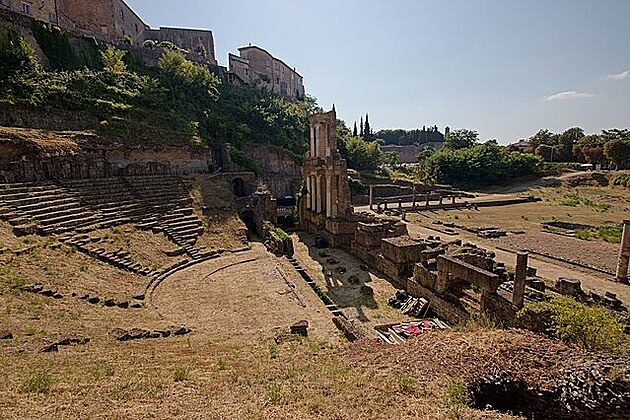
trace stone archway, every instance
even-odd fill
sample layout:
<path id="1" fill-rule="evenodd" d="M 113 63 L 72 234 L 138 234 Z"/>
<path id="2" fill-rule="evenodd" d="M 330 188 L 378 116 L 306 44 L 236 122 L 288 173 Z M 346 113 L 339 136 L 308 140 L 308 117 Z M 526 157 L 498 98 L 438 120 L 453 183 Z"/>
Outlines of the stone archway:
<path id="1" fill-rule="evenodd" d="M 234 178 L 232 181 L 232 186 L 234 195 L 237 197 L 244 197 L 248 194 L 246 194 L 245 183 L 243 179 L 241 178 Z"/>

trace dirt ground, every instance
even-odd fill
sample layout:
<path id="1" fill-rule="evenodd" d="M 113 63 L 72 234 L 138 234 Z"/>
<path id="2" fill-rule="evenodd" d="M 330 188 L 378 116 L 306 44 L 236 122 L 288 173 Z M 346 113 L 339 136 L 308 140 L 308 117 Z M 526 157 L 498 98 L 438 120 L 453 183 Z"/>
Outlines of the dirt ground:
<path id="1" fill-rule="evenodd" d="M 269 335 L 303 319 L 309 321 L 309 332 L 315 340 L 339 343 L 337 331 L 331 321 L 331 314 L 286 259 L 269 254 L 261 243 L 253 243 L 251 250 L 228 255 L 199 264 L 170 276 L 153 291 L 150 307 L 162 318 L 176 324 L 183 324 L 216 337 L 232 337 L 239 336 L 240 340 L 256 339 L 259 335 Z"/>
<path id="2" fill-rule="evenodd" d="M 366 271 L 359 267 L 363 264 L 357 258 L 342 250 L 328 248 L 320 250 L 311 247 L 314 239 L 311 235 L 302 233 L 293 236 L 295 247 L 295 257 L 320 287 L 342 311 L 346 317 L 354 322 L 356 327 L 371 336 L 375 336 L 374 327 L 383 324 L 414 320 L 404 315 L 400 311 L 387 305 L 387 300 L 395 294 L 396 288 L 388 281 L 374 273 Z M 374 293 L 362 293 L 362 286 L 369 286 Z M 346 270 L 342 273 L 338 272 L 341 267 Z"/>

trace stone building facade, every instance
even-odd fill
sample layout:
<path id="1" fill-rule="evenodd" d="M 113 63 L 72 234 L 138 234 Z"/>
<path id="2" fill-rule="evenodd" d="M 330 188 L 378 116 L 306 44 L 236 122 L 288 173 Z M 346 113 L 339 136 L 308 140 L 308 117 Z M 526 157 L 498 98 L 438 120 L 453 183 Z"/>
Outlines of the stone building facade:
<path id="1" fill-rule="evenodd" d="M 217 65 L 215 54 L 214 40 L 212 31 L 199 29 L 176 28 L 168 27 L 161 27 L 158 29 L 146 29 L 144 32 L 144 40 L 166 41 L 171 42 L 179 47 L 189 51 L 195 61 L 202 61 L 210 64 Z"/>
<path id="2" fill-rule="evenodd" d="M 0 7 L 7 10 L 29 16 L 42 21 L 51 22 L 56 24 L 58 22 L 57 1 L 53 0 L 0 0 Z"/>
<path id="3" fill-rule="evenodd" d="M 208 30 L 181 28 L 166 28 L 152 29 L 122 0 L 0 0 L 0 8 L 31 17 L 38 20 L 49 22 L 69 31 L 107 41 L 119 41 L 125 39 L 130 39 L 133 45 L 141 45 L 145 40 L 168 41 L 190 52 L 189 58 L 208 64 L 217 65 L 214 47 L 213 32 Z"/>
<path id="4" fill-rule="evenodd" d="M 304 97 L 305 93 L 303 82 L 303 78 L 295 69 L 290 67 L 281 60 L 272 56 L 269 52 L 257 46 L 239 47 L 239 57 L 233 54 L 229 54 L 228 59 L 230 72 L 234 74 L 246 85 L 256 85 L 269 90 L 284 98 L 292 100 L 301 99 Z"/>

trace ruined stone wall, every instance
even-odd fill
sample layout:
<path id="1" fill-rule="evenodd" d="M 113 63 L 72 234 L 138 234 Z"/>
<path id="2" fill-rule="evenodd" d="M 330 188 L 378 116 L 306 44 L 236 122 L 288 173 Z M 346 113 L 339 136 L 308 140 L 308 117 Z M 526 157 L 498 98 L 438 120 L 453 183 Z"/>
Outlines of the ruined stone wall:
<path id="1" fill-rule="evenodd" d="M 194 149 L 186 147 L 176 148 L 164 148 L 157 146 L 153 147 L 131 148 L 122 146 L 109 149 L 105 152 L 105 158 L 112 168 L 113 174 L 128 175 L 178 174 L 176 175 L 182 175 L 207 172 L 211 159 L 210 152 L 206 149 Z"/>
<path id="2" fill-rule="evenodd" d="M 0 9 L 4 9 L 40 20 L 42 21 L 56 23 L 57 21 L 56 0 L 0 0 Z"/>
<path id="3" fill-rule="evenodd" d="M 91 129 L 98 125 L 98 121 L 95 117 L 87 115 L 83 112 L 79 112 L 60 110 L 48 110 L 44 113 L 36 111 L 8 106 L 3 105 L 0 109 L 0 126 L 30 128 L 63 131 L 69 130 L 74 131 L 78 131 Z"/>
<path id="4" fill-rule="evenodd" d="M 144 31 L 144 40 L 166 41 L 171 42 L 183 49 L 188 50 L 196 58 L 195 61 L 204 61 L 210 64 L 217 65 L 213 35 L 212 31 L 206 30 L 178 28 L 161 27 L 158 29 L 148 29 Z M 204 51 L 204 56 L 201 55 Z"/>
<path id="5" fill-rule="evenodd" d="M 461 303 L 448 300 L 426 287 L 413 280 L 408 280 L 406 289 L 412 296 L 424 298 L 431 302 L 431 310 L 440 315 L 440 318 L 453 325 L 460 323 L 468 319 L 470 315 Z"/>
<path id="6" fill-rule="evenodd" d="M 302 167 L 296 162 L 285 152 L 282 149 L 264 145 L 256 144 L 245 145 L 243 150 L 246 154 L 257 162 L 261 170 L 260 176 L 274 197 L 293 196 L 302 189 Z"/>
<path id="7" fill-rule="evenodd" d="M 107 143 L 94 134 L 79 132 L 47 132 L 29 129 L 13 129 L 4 129 L 0 142 L 0 173 L 4 182 L 24 182 L 48 180 L 98 178 L 113 176 L 182 174 L 203 173 L 208 172 L 208 165 L 212 160 L 210 150 L 206 148 L 147 146 L 135 146 Z"/>

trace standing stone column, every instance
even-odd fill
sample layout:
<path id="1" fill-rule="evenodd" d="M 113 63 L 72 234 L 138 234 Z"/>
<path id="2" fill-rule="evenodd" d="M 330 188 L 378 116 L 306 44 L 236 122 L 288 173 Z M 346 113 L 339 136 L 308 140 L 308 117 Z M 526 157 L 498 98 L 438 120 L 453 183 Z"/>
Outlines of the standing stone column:
<path id="1" fill-rule="evenodd" d="M 306 196 L 306 209 L 310 209 L 312 208 L 311 203 L 312 205 L 312 192 L 311 177 L 307 175 L 306 182 L 307 193 Z"/>
<path id="2" fill-rule="evenodd" d="M 326 180 L 326 216 L 330 218 L 331 216 L 332 218 L 332 177 L 331 175 L 327 175 L 325 176 Z"/>
<path id="3" fill-rule="evenodd" d="M 622 282 L 628 282 L 628 268 L 630 261 L 630 220 L 624 220 L 623 234 L 622 237 L 619 254 L 618 264 L 616 276 L 617 281 Z"/>
<path id="4" fill-rule="evenodd" d="M 524 302 L 526 282 L 526 276 L 528 261 L 528 253 L 524 252 L 518 252 L 517 255 L 516 267 L 512 302 L 516 307 L 521 308 L 524 306 Z"/>
<path id="5" fill-rule="evenodd" d="M 323 210 L 323 194 L 321 180 L 321 175 L 318 175 L 316 179 L 317 191 L 316 206 L 316 210 L 318 214 L 321 214 Z"/>
<path id="6" fill-rule="evenodd" d="M 311 129 L 310 148 L 310 157 L 313 158 L 316 156 L 316 145 L 315 140 L 316 134 L 315 127 L 312 127 Z"/>

